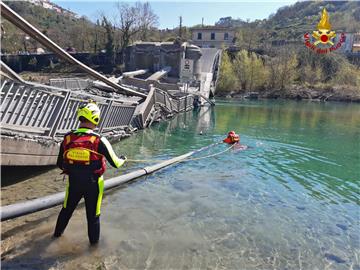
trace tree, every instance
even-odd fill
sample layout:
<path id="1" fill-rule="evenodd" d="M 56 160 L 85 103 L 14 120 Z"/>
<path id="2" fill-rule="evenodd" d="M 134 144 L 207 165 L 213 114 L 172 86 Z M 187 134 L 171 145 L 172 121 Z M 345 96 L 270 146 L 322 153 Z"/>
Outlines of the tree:
<path id="1" fill-rule="evenodd" d="M 217 84 L 217 90 L 215 91 L 224 92 L 230 92 L 237 89 L 238 87 L 238 81 L 231 62 L 230 58 L 225 50 L 224 50 L 222 54 L 219 77 Z"/>
<path id="2" fill-rule="evenodd" d="M 149 29 L 157 24 L 158 18 L 154 13 L 151 8 L 149 3 L 144 3 L 138 2 L 132 6 L 126 3 L 118 3 L 117 6 L 118 11 L 117 26 L 120 31 L 120 52 L 121 56 L 123 55 L 125 48 L 129 45 L 133 38 L 137 36 L 137 34 L 141 34 L 142 38 L 146 39 L 147 34 Z"/>
<path id="3" fill-rule="evenodd" d="M 264 65 L 262 59 L 259 58 L 256 53 L 250 52 L 245 50 L 241 50 L 240 52 L 236 54 L 234 62 L 234 69 L 236 73 L 242 89 L 250 91 L 256 90 L 264 86 L 267 78 L 267 73 Z"/>
<path id="4" fill-rule="evenodd" d="M 265 29 L 262 28 L 259 22 L 254 22 L 250 23 L 247 23 L 240 29 L 236 32 L 236 45 L 240 47 L 241 49 L 245 49 L 249 51 L 253 51 L 255 48 L 259 47 L 259 45 L 263 43 L 266 33 Z"/>
<path id="5" fill-rule="evenodd" d="M 97 19 L 95 28 L 94 29 L 94 40 L 93 47 L 94 53 L 97 53 L 99 44 L 99 35 L 100 23 L 98 19 Z"/>
<path id="6" fill-rule="evenodd" d="M 113 65 L 115 64 L 115 60 L 114 41 L 114 33 L 112 24 L 107 19 L 104 15 L 102 18 L 102 25 L 104 28 L 106 32 L 107 41 L 105 45 L 106 54 L 108 57 L 111 65 Z"/>
<path id="7" fill-rule="evenodd" d="M 269 70 L 269 84 L 270 88 L 284 90 L 286 86 L 292 84 L 299 74 L 297 69 L 298 65 L 297 55 L 295 51 L 288 47 L 283 47 L 278 49 L 275 56 L 267 61 L 266 64 Z"/>
<path id="8" fill-rule="evenodd" d="M 153 11 L 149 3 L 148 2 L 144 3 L 138 2 L 136 4 L 136 8 L 139 13 L 139 20 L 141 39 L 143 40 L 147 40 L 149 31 L 154 27 L 158 25 L 158 17 Z"/>
<path id="9" fill-rule="evenodd" d="M 179 19 L 179 37 L 182 38 L 182 16 L 180 16 Z"/>

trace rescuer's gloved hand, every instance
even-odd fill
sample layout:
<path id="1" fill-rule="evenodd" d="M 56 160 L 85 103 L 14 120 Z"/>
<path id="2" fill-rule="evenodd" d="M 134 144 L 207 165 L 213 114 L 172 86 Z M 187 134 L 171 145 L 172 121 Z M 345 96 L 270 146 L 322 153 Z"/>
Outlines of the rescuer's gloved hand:
<path id="1" fill-rule="evenodd" d="M 118 167 L 122 167 L 120 166 L 124 165 L 125 161 L 127 160 L 126 156 L 122 155 L 119 157 L 119 163 L 120 163 Z"/>

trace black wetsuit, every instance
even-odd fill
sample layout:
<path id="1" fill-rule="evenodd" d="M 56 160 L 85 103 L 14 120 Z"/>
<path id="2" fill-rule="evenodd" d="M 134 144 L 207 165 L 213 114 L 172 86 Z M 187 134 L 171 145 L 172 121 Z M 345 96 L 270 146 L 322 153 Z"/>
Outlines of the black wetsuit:
<path id="1" fill-rule="evenodd" d="M 59 237 L 64 231 L 77 205 L 83 196 L 85 200 L 86 213 L 88 228 L 88 235 L 90 243 L 94 244 L 98 242 L 100 234 L 100 210 L 104 186 L 103 177 L 94 174 L 94 166 L 101 166 L 101 164 L 97 164 L 90 166 L 79 165 L 66 170 L 69 175 L 64 203 L 58 217 L 54 233 L 54 237 Z M 97 152 L 105 157 L 112 166 L 116 168 L 120 167 L 124 162 L 124 160 L 117 157 L 107 139 L 95 133 L 90 129 L 84 128 L 80 128 L 72 132 L 79 136 L 91 134 L 100 137 L 100 140 Z M 62 142 L 57 161 L 57 165 L 60 169 L 65 170 L 63 161 L 64 149 L 64 141 Z"/>

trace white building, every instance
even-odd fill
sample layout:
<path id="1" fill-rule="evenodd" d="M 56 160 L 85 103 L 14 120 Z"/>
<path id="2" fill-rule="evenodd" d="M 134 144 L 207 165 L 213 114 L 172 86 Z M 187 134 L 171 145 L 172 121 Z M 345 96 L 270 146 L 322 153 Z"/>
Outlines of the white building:
<path id="1" fill-rule="evenodd" d="M 214 26 L 205 26 L 201 27 L 192 28 L 192 44 L 201 47 L 209 47 L 220 48 L 223 46 L 227 47 L 234 44 L 235 33 L 234 29 Z"/>

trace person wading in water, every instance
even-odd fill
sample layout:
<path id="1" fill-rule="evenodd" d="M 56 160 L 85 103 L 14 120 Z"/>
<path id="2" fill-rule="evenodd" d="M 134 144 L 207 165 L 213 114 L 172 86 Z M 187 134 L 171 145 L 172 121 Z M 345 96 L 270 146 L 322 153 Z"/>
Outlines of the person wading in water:
<path id="1" fill-rule="evenodd" d="M 77 115 L 80 124 L 79 128 L 66 134 L 61 145 L 57 161 L 57 165 L 68 177 L 64 202 L 58 217 L 54 233 L 54 237 L 60 237 L 63 233 L 77 205 L 83 196 L 85 200 L 86 213 L 88 228 L 88 237 L 91 245 L 98 243 L 100 234 L 100 209 L 102 200 L 104 185 L 103 173 L 105 172 L 105 158 L 113 167 L 118 168 L 124 164 L 126 160 L 125 156 L 117 157 L 111 145 L 107 139 L 96 133 L 94 131 L 100 120 L 100 109 L 92 100 L 90 102 L 82 105 L 78 108 Z"/>

